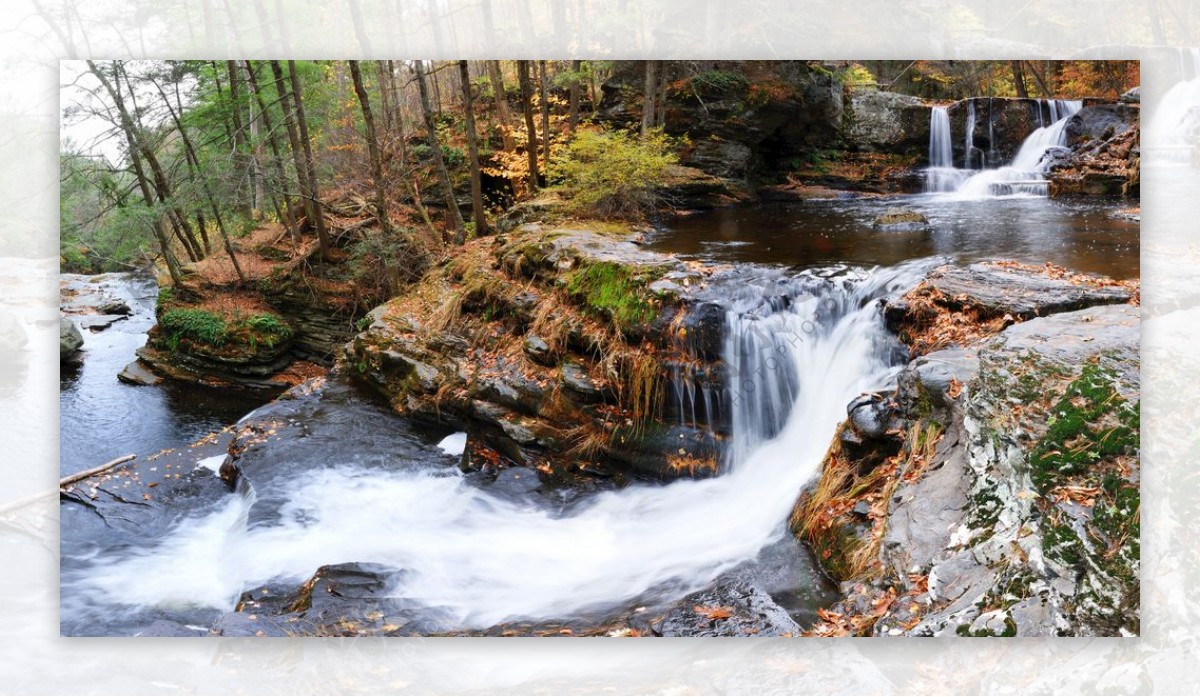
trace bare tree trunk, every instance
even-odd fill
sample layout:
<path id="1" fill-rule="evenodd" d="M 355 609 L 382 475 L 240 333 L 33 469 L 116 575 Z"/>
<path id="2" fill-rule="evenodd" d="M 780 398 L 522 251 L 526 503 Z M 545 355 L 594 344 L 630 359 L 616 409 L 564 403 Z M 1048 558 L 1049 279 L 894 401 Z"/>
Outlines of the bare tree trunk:
<path id="1" fill-rule="evenodd" d="M 667 100 L 668 74 L 668 65 L 667 61 L 658 61 L 659 65 L 658 74 L 658 86 L 656 122 L 657 128 L 663 128 L 665 124 Z"/>
<path id="2" fill-rule="evenodd" d="M 384 233 L 390 235 L 391 231 L 387 208 L 384 184 L 384 177 L 382 159 L 378 142 L 374 120 L 369 101 L 368 95 L 364 86 L 358 61 L 353 60 L 348 61 L 355 91 L 363 113 L 370 161 L 373 175 L 376 201 L 376 214 Z"/>
<path id="3" fill-rule="evenodd" d="M 538 169 L 537 136 L 534 121 L 532 105 L 532 87 L 531 83 L 529 61 L 521 60 L 518 63 L 518 74 L 522 98 L 522 106 L 527 133 L 528 181 L 528 188 L 530 195 L 536 194 L 539 184 Z"/>
<path id="4" fill-rule="evenodd" d="M 313 198 L 307 170 L 304 164 L 300 139 L 291 105 L 291 101 L 279 61 L 273 60 L 270 63 L 289 141 L 293 164 L 309 227 L 315 225 L 312 205 Z M 299 233 L 299 226 L 297 220 L 297 236 Z"/>
<path id="5" fill-rule="evenodd" d="M 441 148 L 437 135 L 435 118 L 429 99 L 429 89 L 427 85 L 426 75 L 421 61 L 415 61 L 414 64 L 420 95 L 422 110 L 427 130 L 427 137 L 431 149 L 436 171 L 444 192 L 444 198 L 447 209 L 447 223 L 456 240 L 463 234 L 464 224 L 454 194 L 447 167 L 442 156 Z"/>
<path id="6" fill-rule="evenodd" d="M 240 92 L 237 63 L 233 60 L 226 60 L 226 66 L 230 89 L 231 108 L 230 112 L 233 128 L 235 159 L 236 168 L 246 172 L 250 181 L 251 200 L 247 203 L 241 195 L 237 197 L 243 216 L 249 220 L 254 216 L 252 212 L 256 207 L 256 202 L 252 199 L 255 188 L 253 169 L 251 165 L 247 160 L 247 143 L 242 121 Z"/>
<path id="7" fill-rule="evenodd" d="M 240 284 L 245 285 L 246 278 L 237 259 L 231 240 L 218 204 L 207 179 L 201 169 L 201 165 L 191 139 L 184 128 L 179 115 L 172 106 L 161 86 L 155 83 L 157 89 L 181 138 L 185 148 L 185 156 L 194 177 L 201 183 L 202 189 L 209 204 L 223 241 L 223 245 L 239 280 Z"/>
<path id="8" fill-rule="evenodd" d="M 549 78 L 547 70 L 547 61 L 543 60 L 540 63 L 540 90 L 541 124 L 541 134 L 543 154 L 542 159 L 543 167 L 548 169 L 550 160 L 550 140 L 548 86 Z"/>
<path id="9" fill-rule="evenodd" d="M 1028 93 L 1025 84 L 1025 78 L 1022 66 L 1021 61 L 1017 60 L 1012 60 L 1010 64 L 1017 95 L 1020 98 L 1028 98 Z"/>
<path id="10" fill-rule="evenodd" d="M 375 61 L 378 78 L 381 101 L 381 106 L 383 119 L 383 130 L 385 134 L 391 132 L 392 128 L 393 100 L 390 77 L 388 73 L 388 61 Z"/>
<path id="11" fill-rule="evenodd" d="M 117 108 L 120 126 L 128 141 L 132 157 L 144 159 L 151 171 L 152 178 L 146 178 L 143 170 L 141 176 L 153 185 L 158 201 L 164 205 L 173 230 L 187 253 L 191 261 L 199 261 L 203 256 L 199 243 L 192 233 L 191 227 L 177 205 L 171 200 L 172 192 L 169 182 L 153 150 L 145 141 L 139 127 L 126 105 L 120 90 L 120 71 L 118 65 L 114 63 L 113 82 L 93 62 L 87 61 L 91 72 L 97 77 Z"/>
<path id="12" fill-rule="evenodd" d="M 1033 76 L 1044 98 L 1051 98 L 1053 95 L 1044 78 L 1039 72 L 1033 61 L 1021 61 Z"/>
<path id="13" fill-rule="evenodd" d="M 504 146 L 506 152 L 514 152 L 516 147 L 512 132 L 513 127 L 511 115 L 509 111 L 505 87 L 498 60 L 486 60 L 489 78 L 492 88 L 498 117 L 500 121 Z"/>
<path id="14" fill-rule="evenodd" d="M 328 260 L 331 246 L 329 235 L 324 219 L 317 182 L 315 159 L 312 152 L 304 109 L 301 84 L 296 69 L 295 60 L 289 60 L 288 62 L 297 123 L 304 154 L 304 162 L 308 175 L 312 200 L 312 208 L 316 218 L 315 223 L 322 260 Z"/>
<path id="15" fill-rule="evenodd" d="M 283 201 L 282 208 L 279 212 L 282 223 L 294 240 L 300 240 L 300 231 L 294 218 L 293 201 L 287 190 L 287 179 L 285 166 L 281 148 L 276 137 L 265 102 L 254 71 L 251 61 L 245 60 L 248 83 L 259 110 L 259 116 L 268 135 L 268 144 L 272 153 L 272 159 L 277 179 L 275 187 Z"/>
<path id="16" fill-rule="evenodd" d="M 646 60 L 645 65 L 644 95 L 641 132 L 643 136 L 647 135 L 654 126 L 656 121 L 656 100 L 658 92 L 657 85 L 658 65 L 656 60 Z"/>
<path id="17" fill-rule="evenodd" d="M 568 132 L 573 135 L 577 127 L 579 114 L 581 60 L 576 59 L 571 61 L 571 80 L 568 97 L 569 103 Z"/>
<path id="18" fill-rule="evenodd" d="M 473 219 L 475 224 L 475 233 L 478 238 L 487 234 L 487 223 L 484 210 L 482 196 L 482 187 L 479 155 L 473 111 L 473 96 L 467 60 L 459 60 L 459 70 L 463 93 L 465 123 L 470 163 L 470 169 Z M 464 240 L 456 238 L 456 243 L 461 244 Z"/>

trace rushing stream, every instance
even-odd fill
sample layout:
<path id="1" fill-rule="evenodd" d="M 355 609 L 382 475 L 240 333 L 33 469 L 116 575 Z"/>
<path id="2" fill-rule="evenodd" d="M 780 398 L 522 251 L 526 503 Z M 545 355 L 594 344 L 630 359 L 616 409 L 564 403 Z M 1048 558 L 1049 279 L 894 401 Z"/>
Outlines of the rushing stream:
<path id="1" fill-rule="evenodd" d="M 622 608 L 665 606 L 774 550 L 803 555 L 784 525 L 799 492 L 812 478 L 853 397 L 890 386 L 906 354 L 885 327 L 876 300 L 908 289 L 936 262 L 1004 258 L 1126 278 L 1138 277 L 1138 225 L 1112 217 L 1112 203 L 1055 201 L 1039 195 L 1041 156 L 1061 140 L 1062 126 L 1078 104 L 1054 103 L 1048 123 L 1032 134 L 1009 165 L 985 170 L 954 169 L 946 110 L 933 109 L 928 194 L 729 208 L 679 219 L 650 237 L 649 249 L 736 265 L 713 279 L 705 292 L 725 309 L 727 383 L 719 396 L 704 393 L 706 415 L 717 397 L 732 426 L 724 470 L 719 477 L 584 491 L 504 488 L 458 469 L 462 435 L 439 432 L 402 420 L 346 382 L 333 382 L 321 398 L 286 417 L 297 435 L 245 456 L 246 479 L 238 492 L 210 494 L 194 509 L 172 510 L 155 526 L 110 533 L 103 530 L 63 549 L 63 633 L 128 634 L 161 617 L 202 627 L 233 607 L 242 592 L 265 584 L 292 589 L 322 565 L 365 561 L 389 570 L 387 593 L 413 610 L 432 630 L 483 629 L 508 621 L 598 617 Z M 83 368 L 62 372 L 62 470 L 74 471 L 122 453 L 176 446 L 237 420 L 263 399 L 169 385 L 150 388 L 121 386 L 113 377 L 140 346 L 153 319 L 153 283 L 122 276 L 108 289 L 131 302 L 134 316 L 88 338 Z M 811 565 L 804 563 L 775 595 L 798 618 L 829 600 Z M 928 218 L 928 227 L 901 231 L 876 228 L 871 221 L 897 201 Z M 215 490 L 215 475 L 197 469 L 195 490 Z M 968 141 L 964 165 L 990 165 L 988 153 L 973 152 Z M 219 454 L 204 464 L 214 470 L 223 458 Z"/>
<path id="2" fill-rule="evenodd" d="M 849 400 L 864 391 L 885 387 L 898 368 L 895 340 L 885 331 L 873 299 L 914 284 L 924 265 L 910 264 L 865 273 L 791 277 L 774 272 L 731 279 L 726 358 L 737 368 L 730 401 L 738 436 L 729 472 L 721 477 L 600 492 L 563 508 L 496 495 L 469 482 L 432 443 L 407 434 L 407 427 L 374 421 L 337 433 L 338 448 L 321 429 L 299 446 L 307 456 L 284 481 L 254 482 L 256 489 L 269 491 L 271 515 L 255 515 L 262 496 L 247 490 L 201 518 L 181 521 L 158 545 L 133 551 L 70 580 L 73 600 L 133 607 L 189 604 L 228 609 L 243 589 L 272 579 L 304 580 L 321 564 L 366 560 L 399 570 L 390 593 L 431 611 L 443 626 L 481 628 L 517 618 L 562 618 L 632 602 L 651 604 L 703 588 L 719 574 L 756 557 L 762 549 L 786 536 L 783 524 L 801 487 L 813 476 Z M 772 401 L 773 426 L 762 431 L 764 400 Z M 349 456 L 345 450 L 362 436 L 364 445 Z M 794 377 L 780 382 L 781 370 Z"/>

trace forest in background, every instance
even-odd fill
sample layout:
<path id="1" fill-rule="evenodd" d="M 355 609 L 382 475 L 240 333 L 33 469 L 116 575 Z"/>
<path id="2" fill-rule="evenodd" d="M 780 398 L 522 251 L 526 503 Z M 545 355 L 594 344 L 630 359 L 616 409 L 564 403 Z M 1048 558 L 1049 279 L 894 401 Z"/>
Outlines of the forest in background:
<path id="1" fill-rule="evenodd" d="M 207 257 L 221 257 L 220 272 L 245 283 L 249 263 L 235 243 L 260 228 L 291 238 L 295 255 L 341 267 L 338 275 L 370 287 L 380 300 L 420 273 L 430 259 L 473 236 L 483 235 L 505 210 L 548 191 L 579 217 L 643 219 L 664 203 L 655 191 L 688 143 L 685 126 L 670 123 L 669 101 L 693 97 L 701 103 L 737 92 L 750 107 L 783 96 L 789 86 L 735 62 L 695 61 L 93 61 L 64 63 L 64 137 L 61 154 L 60 254 L 63 271 L 92 272 L 158 265 L 177 285 Z M 802 69 L 834 76 L 845 91 L 885 90 L 943 101 L 971 96 L 1113 98 L 1139 83 L 1138 61 L 808 61 Z M 606 113 L 606 98 L 629 86 L 632 73 L 641 123 Z M 628 78 L 615 87 L 618 72 Z"/>

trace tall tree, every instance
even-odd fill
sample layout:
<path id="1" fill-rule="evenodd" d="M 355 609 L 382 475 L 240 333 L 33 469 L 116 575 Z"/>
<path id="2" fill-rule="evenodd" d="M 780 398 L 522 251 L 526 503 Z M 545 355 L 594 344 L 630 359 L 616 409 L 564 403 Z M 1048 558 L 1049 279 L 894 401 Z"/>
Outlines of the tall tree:
<path id="1" fill-rule="evenodd" d="M 214 216 L 224 247 L 240 283 L 244 285 L 247 279 L 239 263 L 219 205 L 206 176 L 202 170 L 199 157 L 179 114 L 172 106 L 162 86 L 155 79 L 149 78 L 157 90 L 169 114 L 184 145 L 185 157 L 192 175 L 200 184 L 204 195 Z M 199 225 L 204 226 L 203 218 L 199 217 Z"/>
<path id="2" fill-rule="evenodd" d="M 516 148 L 513 132 L 512 118 L 508 106 L 506 90 L 498 60 L 487 60 L 486 65 L 490 83 L 492 88 L 498 118 L 500 122 L 504 147 L 507 152 L 514 152 Z"/>
<path id="3" fill-rule="evenodd" d="M 473 109 L 474 99 L 467 60 L 459 60 L 459 72 L 463 93 L 465 126 L 469 153 L 472 202 L 472 210 L 476 236 L 482 236 L 487 234 L 487 225 L 482 198 L 482 188 L 480 163 Z M 461 244 L 463 240 L 455 240 Z"/>
<path id="4" fill-rule="evenodd" d="M 1025 77 L 1022 65 L 1022 61 L 1016 60 L 1011 60 L 1010 65 L 1016 91 L 1019 98 L 1028 98 L 1028 92 L 1025 83 Z"/>
<path id="5" fill-rule="evenodd" d="M 226 67 L 230 89 L 230 103 L 229 114 L 232 121 L 234 142 L 235 162 L 239 169 L 245 172 L 249 180 L 251 196 L 249 200 L 239 196 L 243 216 L 250 219 L 258 205 L 253 195 L 256 188 L 253 162 L 248 157 L 246 130 L 243 125 L 242 116 L 242 104 L 239 73 L 236 60 L 226 60 Z"/>
<path id="6" fill-rule="evenodd" d="M 164 209 L 175 235 L 192 261 L 198 261 L 203 257 L 203 253 L 182 210 L 174 199 L 172 188 L 164 170 L 140 125 L 132 113 L 137 113 L 136 104 L 132 110 L 126 104 L 121 86 L 122 71 L 120 61 L 112 62 L 112 81 L 91 59 L 87 63 L 92 73 L 96 76 L 117 109 L 119 127 L 125 135 L 130 148 L 131 157 L 144 162 L 149 167 L 151 176 L 146 178 Z M 130 86 L 129 93 L 132 99 L 133 92 Z M 144 169 L 141 176 L 146 177 Z"/>
<path id="7" fill-rule="evenodd" d="M 641 130 L 642 135 L 647 135 L 656 124 L 656 105 L 658 93 L 658 61 L 652 60 L 646 60 L 645 67 L 643 107 Z"/>
<path id="8" fill-rule="evenodd" d="M 287 188 L 286 168 L 282 153 L 270 116 L 251 61 L 246 60 L 245 64 L 248 86 L 258 108 L 258 116 L 262 121 L 263 127 L 267 135 L 267 142 L 272 154 L 272 166 L 275 172 L 276 181 L 272 189 L 272 201 L 283 201 L 275 204 L 281 222 L 294 240 L 299 240 L 300 233 L 295 221 L 292 200 Z"/>
<path id="9" fill-rule="evenodd" d="M 540 94 L 541 128 L 542 150 L 543 148 L 542 162 L 545 167 L 549 167 L 550 152 L 549 108 L 548 89 L 549 78 L 547 68 L 547 61 L 543 60 L 539 62 L 540 64 Z"/>
<path id="10" fill-rule="evenodd" d="M 533 92 L 531 81 L 529 61 L 520 59 L 517 63 L 522 102 L 522 107 L 527 133 L 528 181 L 528 190 L 531 195 L 536 193 L 539 185 L 538 166 L 537 139 L 532 106 Z"/>
<path id="11" fill-rule="evenodd" d="M 288 65 L 298 128 L 304 155 L 304 163 L 308 173 L 312 198 L 312 205 L 315 217 L 315 226 L 317 231 L 321 258 L 328 261 L 331 248 L 331 241 L 324 219 L 317 180 L 315 160 L 312 150 L 305 113 L 302 92 L 301 82 L 296 69 L 296 64 L 294 60 L 289 60 Z"/>
<path id="12" fill-rule="evenodd" d="M 385 191 L 383 164 L 373 116 L 369 101 L 369 97 L 364 85 L 358 61 L 350 60 L 349 65 L 355 92 L 358 98 L 364 118 L 365 129 L 369 155 L 374 183 L 376 215 L 384 234 L 391 234 Z"/>
<path id="13" fill-rule="evenodd" d="M 100 81 L 118 109 L 119 119 L 118 128 L 123 135 L 129 152 L 130 161 L 145 205 L 152 212 L 156 210 L 155 196 L 143 167 L 133 126 L 120 94 L 108 81 L 106 77 L 94 62 L 89 60 L 88 64 L 91 71 Z M 166 224 L 165 216 L 159 215 L 151 226 L 159 244 L 162 256 L 174 285 L 180 288 L 184 287 L 178 262 L 173 255 L 168 237 L 165 230 Z"/>
<path id="14" fill-rule="evenodd" d="M 581 71 L 582 61 L 578 59 L 571 60 L 570 75 L 570 80 L 568 96 L 569 111 L 568 122 L 568 132 L 574 134 L 578 123 L 579 113 L 580 83 L 582 78 Z"/>
<path id="15" fill-rule="evenodd" d="M 416 60 L 413 64 L 417 79 L 422 111 L 427 131 L 427 137 L 447 209 L 447 227 L 451 229 L 456 240 L 464 233 L 464 223 L 456 201 L 450 177 L 442 154 L 441 147 L 437 134 L 436 123 L 429 96 L 426 73 L 421 60 Z"/>
<path id="16" fill-rule="evenodd" d="M 269 62 L 274 79 L 275 87 L 289 140 L 289 144 L 300 195 L 304 205 L 309 226 L 313 226 L 315 217 L 312 206 L 313 198 L 307 170 L 303 161 L 302 148 L 289 93 L 285 81 L 280 61 L 274 60 Z M 297 236 L 299 233 L 299 225 L 297 220 Z"/>

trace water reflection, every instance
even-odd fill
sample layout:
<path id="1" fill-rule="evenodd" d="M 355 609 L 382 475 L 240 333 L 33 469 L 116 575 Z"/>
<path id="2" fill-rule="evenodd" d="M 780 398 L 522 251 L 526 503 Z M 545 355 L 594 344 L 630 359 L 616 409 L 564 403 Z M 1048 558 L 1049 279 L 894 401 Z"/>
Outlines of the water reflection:
<path id="1" fill-rule="evenodd" d="M 1111 217 L 1121 206 L 1119 202 L 1064 201 L 1041 198 L 1024 198 L 954 201 L 933 194 L 872 199 L 812 201 L 801 203 L 731 207 L 675 219 L 651 239 L 649 248 L 717 262 L 752 262 L 806 267 L 841 262 L 871 265 L 893 265 L 908 259 L 940 255 L 964 262 L 1001 258 L 1036 264 L 1050 262 L 1080 271 L 1122 279 L 1139 277 L 1139 223 Z M 918 211 L 931 221 L 928 229 L 899 231 L 875 228 L 871 223 L 888 207 L 899 205 Z"/>

